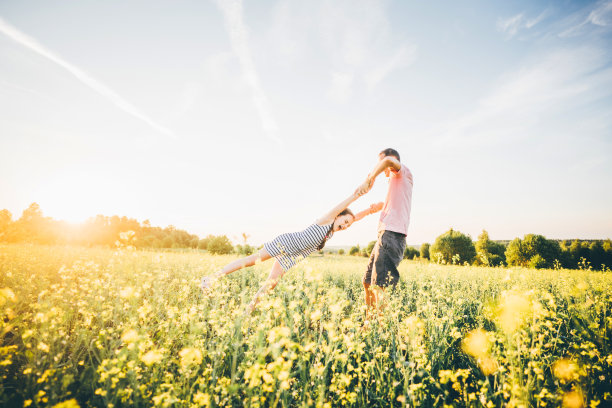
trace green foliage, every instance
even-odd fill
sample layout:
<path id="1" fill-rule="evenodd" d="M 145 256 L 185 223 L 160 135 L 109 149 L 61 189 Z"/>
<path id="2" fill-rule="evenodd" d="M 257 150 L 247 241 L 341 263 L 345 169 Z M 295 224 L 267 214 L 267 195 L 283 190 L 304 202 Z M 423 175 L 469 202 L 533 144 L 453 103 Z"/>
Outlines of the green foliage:
<path id="1" fill-rule="evenodd" d="M 458 231 L 454 231 L 451 227 L 449 231 L 437 237 L 434 243 L 431 247 L 430 252 L 431 259 L 439 263 L 455 264 L 457 263 L 461 264 L 465 262 L 470 263 L 472 262 L 476 255 L 475 247 L 470 237 Z"/>
<path id="2" fill-rule="evenodd" d="M 236 252 L 239 254 L 247 256 L 252 254 L 255 252 L 255 248 L 250 245 L 245 243 L 244 245 L 238 244 L 236 247 Z"/>
<path id="3" fill-rule="evenodd" d="M 165 248 L 173 248 L 175 243 L 172 236 L 166 236 L 162 241 L 162 247 Z"/>
<path id="4" fill-rule="evenodd" d="M 369 257 L 371 254 L 375 246 L 377 241 L 375 240 L 370 242 L 369 242 L 367 246 L 363 250 L 363 254 L 361 254 L 365 257 Z"/>
<path id="5" fill-rule="evenodd" d="M 425 259 L 430 259 L 430 244 L 428 243 L 423 243 L 420 247 L 420 258 Z"/>
<path id="6" fill-rule="evenodd" d="M 4 233 L 6 233 L 12 221 L 12 215 L 9 210 L 4 209 L 0 211 L 0 238 L 2 237 Z"/>
<path id="7" fill-rule="evenodd" d="M 198 249 L 206 250 L 210 241 L 210 240 L 213 236 L 212 235 L 208 235 L 208 236 L 204 238 L 199 240 L 198 247 Z"/>
<path id="8" fill-rule="evenodd" d="M 339 255 L 343 255 L 345 254 L 345 250 L 343 249 L 339 249 L 338 252 Z"/>
<path id="9" fill-rule="evenodd" d="M 233 252 L 233 247 L 228 237 L 224 235 L 219 236 L 213 236 L 209 241 L 207 247 L 207 251 L 213 254 L 228 254 Z"/>
<path id="10" fill-rule="evenodd" d="M 540 254 L 535 254 L 537 255 L 532 256 L 530 260 L 529 261 L 528 266 L 531 268 L 537 269 L 541 269 L 546 268 L 547 262 Z"/>
<path id="11" fill-rule="evenodd" d="M 524 266 L 537 265 L 538 268 L 552 268 L 557 260 L 561 260 L 561 247 L 557 241 L 549 240 L 542 235 L 530 234 L 526 234 L 523 239 L 515 238 L 508 246 L 505 254 L 508 265 L 515 266 Z"/>
<path id="12" fill-rule="evenodd" d="M 509 244 L 506 249 L 505 255 L 507 264 L 511 266 L 526 266 L 527 259 L 529 259 L 525 253 L 522 247 L 522 240 L 519 238 L 514 238 Z"/>
<path id="13" fill-rule="evenodd" d="M 413 247 L 407 246 L 404 251 L 404 259 L 414 259 L 414 258 L 419 256 L 419 251 Z"/>
<path id="14" fill-rule="evenodd" d="M 358 244 L 357 246 L 355 246 L 351 247 L 349 251 L 349 255 L 356 256 L 354 255 L 359 255 L 360 251 L 360 248 Z"/>
<path id="15" fill-rule="evenodd" d="M 495 266 L 503 265 L 505 258 L 505 247 L 504 245 L 490 240 L 487 231 L 484 229 L 475 245 L 476 253 L 474 264 L 478 265 Z"/>
<path id="16" fill-rule="evenodd" d="M 565 241 L 561 243 L 561 257 L 562 265 L 567 268 L 584 268 L 584 264 L 589 264 L 593 269 L 602 270 L 609 269 L 612 265 L 612 251 L 610 239 L 605 240 L 586 241 L 574 240 L 570 244 Z"/>

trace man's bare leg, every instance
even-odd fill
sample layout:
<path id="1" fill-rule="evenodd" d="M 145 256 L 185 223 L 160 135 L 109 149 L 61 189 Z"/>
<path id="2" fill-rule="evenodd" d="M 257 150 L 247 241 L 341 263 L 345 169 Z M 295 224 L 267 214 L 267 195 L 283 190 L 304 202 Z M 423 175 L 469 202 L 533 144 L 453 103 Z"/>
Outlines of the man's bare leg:
<path id="1" fill-rule="evenodd" d="M 374 309 L 378 317 L 381 317 L 383 312 L 386 307 L 387 300 L 385 290 L 383 287 L 377 286 L 373 290 L 375 298 Z"/>
<path id="2" fill-rule="evenodd" d="M 386 306 L 386 301 L 385 292 L 384 288 L 375 285 L 374 287 L 368 284 L 364 283 L 366 310 L 366 321 L 368 321 L 381 316 L 382 312 Z"/>
<path id="3" fill-rule="evenodd" d="M 374 309 L 376 304 L 376 299 L 375 294 L 370 284 L 364 283 L 363 282 L 364 289 L 366 309 L 366 313 L 365 317 L 366 321 L 369 320 L 373 307 Z"/>

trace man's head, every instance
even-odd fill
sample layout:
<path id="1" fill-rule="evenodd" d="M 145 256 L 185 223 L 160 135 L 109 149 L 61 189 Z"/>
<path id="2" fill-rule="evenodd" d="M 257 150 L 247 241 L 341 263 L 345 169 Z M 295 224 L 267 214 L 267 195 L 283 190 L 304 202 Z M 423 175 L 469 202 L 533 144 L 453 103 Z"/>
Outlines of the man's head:
<path id="1" fill-rule="evenodd" d="M 385 157 L 390 156 L 396 158 L 399 162 L 400 160 L 400 156 L 398 152 L 394 149 L 390 148 L 389 148 L 382 150 L 379 154 L 379 160 L 383 160 Z M 391 172 L 390 168 L 386 168 L 384 171 L 386 177 L 390 176 Z"/>

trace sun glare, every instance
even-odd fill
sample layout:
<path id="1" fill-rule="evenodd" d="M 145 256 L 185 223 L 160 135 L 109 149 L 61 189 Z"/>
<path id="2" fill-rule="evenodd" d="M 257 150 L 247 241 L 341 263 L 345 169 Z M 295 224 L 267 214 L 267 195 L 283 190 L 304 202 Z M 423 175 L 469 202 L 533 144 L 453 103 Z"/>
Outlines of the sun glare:
<path id="1" fill-rule="evenodd" d="M 99 188 L 88 180 L 86 174 L 61 174 L 48 180 L 39 190 L 36 195 L 39 199 L 38 203 L 41 207 L 44 215 L 59 220 L 75 223 L 82 222 L 98 214 L 111 215 L 113 204 L 116 200 L 114 197 L 102 194 Z"/>

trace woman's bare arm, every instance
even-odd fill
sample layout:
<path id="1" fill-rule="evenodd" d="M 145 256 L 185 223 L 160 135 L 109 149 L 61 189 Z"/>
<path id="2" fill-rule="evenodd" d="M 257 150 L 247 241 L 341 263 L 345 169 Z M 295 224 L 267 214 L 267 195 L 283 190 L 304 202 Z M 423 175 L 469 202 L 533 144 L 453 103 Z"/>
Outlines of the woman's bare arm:
<path id="1" fill-rule="evenodd" d="M 356 191 L 340 203 L 334 207 L 326 214 L 317 220 L 317 224 L 322 225 L 326 225 L 332 223 L 338 215 L 341 212 L 349 206 L 353 202 L 359 198 L 361 194 Z"/>
<path id="2" fill-rule="evenodd" d="M 367 209 L 355 214 L 355 218 L 353 222 L 356 222 L 364 218 L 368 215 L 374 214 L 375 213 L 379 211 L 383 208 L 384 204 L 383 202 L 378 202 L 380 203 L 373 204 Z"/>

